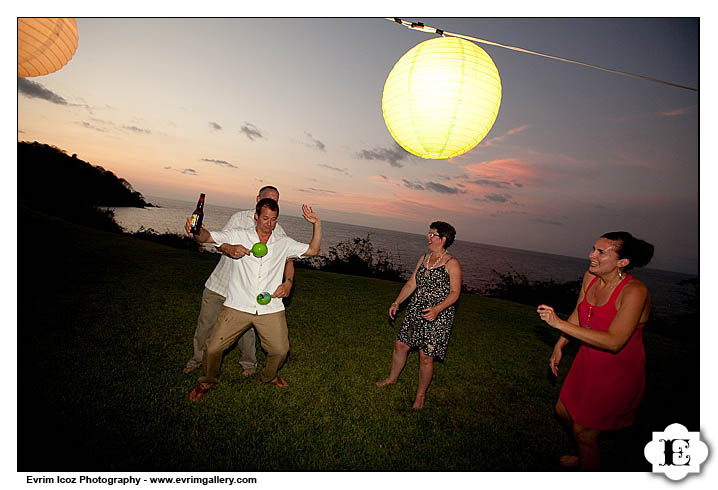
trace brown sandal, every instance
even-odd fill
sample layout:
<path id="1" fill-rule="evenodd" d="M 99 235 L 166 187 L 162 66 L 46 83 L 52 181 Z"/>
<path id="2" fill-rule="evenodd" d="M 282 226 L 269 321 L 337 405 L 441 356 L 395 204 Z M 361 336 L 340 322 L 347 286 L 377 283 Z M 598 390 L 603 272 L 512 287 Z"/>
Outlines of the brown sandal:
<path id="1" fill-rule="evenodd" d="M 287 388 L 290 386 L 289 385 L 285 380 L 278 376 L 277 376 L 269 383 L 279 388 Z"/>
<path id="2" fill-rule="evenodd" d="M 578 465 L 578 457 L 573 455 L 565 455 L 560 457 L 560 465 L 566 468 L 576 468 Z"/>
<path id="3" fill-rule="evenodd" d="M 200 382 L 193 390 L 188 393 L 188 399 L 192 402 L 197 402 L 203 399 L 206 394 L 212 389 L 212 385 L 204 385 Z"/>

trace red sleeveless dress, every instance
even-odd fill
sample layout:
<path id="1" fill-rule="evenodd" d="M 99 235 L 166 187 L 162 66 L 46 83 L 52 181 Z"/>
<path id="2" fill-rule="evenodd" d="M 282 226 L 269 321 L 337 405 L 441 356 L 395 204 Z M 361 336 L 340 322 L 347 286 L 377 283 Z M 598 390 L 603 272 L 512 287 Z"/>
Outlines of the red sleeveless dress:
<path id="1" fill-rule="evenodd" d="M 584 427 L 600 430 L 620 429 L 632 425 L 645 388 L 646 371 L 645 353 L 643 343 L 643 324 L 638 324 L 628 341 L 621 350 L 615 353 L 595 347 L 583 342 L 564 382 L 559 397 L 575 422 Z M 622 289 L 633 277 L 627 274 L 625 279 L 616 287 L 605 305 L 599 306 L 591 305 L 586 298 L 588 291 L 598 279 L 598 276 L 589 284 L 584 299 L 578 306 L 579 323 L 583 327 L 601 331 L 607 331 L 617 312 L 615 302 Z"/>

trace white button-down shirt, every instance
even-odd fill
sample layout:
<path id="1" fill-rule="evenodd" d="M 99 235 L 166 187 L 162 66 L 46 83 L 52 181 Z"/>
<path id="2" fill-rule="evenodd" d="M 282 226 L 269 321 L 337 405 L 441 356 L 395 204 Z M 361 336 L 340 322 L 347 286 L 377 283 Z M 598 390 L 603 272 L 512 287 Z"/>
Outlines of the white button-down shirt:
<path id="1" fill-rule="evenodd" d="M 223 254 L 219 262 L 205 284 L 205 287 L 225 297 L 226 299 L 229 282 L 231 263 L 235 260 Z M 232 215 L 221 231 L 227 231 L 236 228 L 243 228 L 254 229 L 255 225 L 254 218 L 255 210 L 251 209 L 238 212 Z M 281 226 L 277 224 L 272 234 L 278 238 L 287 235 Z M 217 246 L 223 243 L 233 243 L 227 242 L 217 242 Z M 270 294 L 275 290 L 271 290 Z"/>
<path id="2" fill-rule="evenodd" d="M 309 249 L 309 244 L 297 242 L 287 236 L 279 237 L 273 232 L 266 244 L 268 251 L 265 256 L 258 258 L 253 255 L 248 255 L 238 259 L 231 259 L 229 281 L 226 298 L 224 305 L 237 310 L 253 314 L 268 314 L 284 310 L 282 299 L 274 298 L 266 305 L 257 304 L 256 297 L 263 292 L 273 293 L 282 283 L 285 262 L 287 258 L 298 258 Z M 216 243 L 240 244 L 249 249 L 260 240 L 255 228 L 235 228 L 227 231 L 209 232 Z"/>

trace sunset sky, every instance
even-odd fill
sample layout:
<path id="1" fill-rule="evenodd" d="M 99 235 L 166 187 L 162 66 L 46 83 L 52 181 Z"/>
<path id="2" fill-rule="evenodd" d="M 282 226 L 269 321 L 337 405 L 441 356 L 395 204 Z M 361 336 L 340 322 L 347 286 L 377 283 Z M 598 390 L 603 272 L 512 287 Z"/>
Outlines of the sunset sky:
<path id="1" fill-rule="evenodd" d="M 55 74 L 18 80 L 17 141 L 37 141 L 55 146 L 127 179 L 141 194 L 193 201 L 204 191 L 208 203 L 247 209 L 262 184 L 278 186 L 285 214 L 298 216 L 300 203 L 309 203 L 327 220 L 420 233 L 436 218 L 455 225 L 458 239 L 573 256 L 585 257 L 598 235 L 624 229 L 656 245 L 653 268 L 698 273 L 699 93 L 481 44 L 497 64 L 504 90 L 498 118 L 485 140 L 467 154 L 450 160 L 422 160 L 397 147 L 383 122 L 381 102 L 383 84 L 394 63 L 411 47 L 436 35 L 416 32 L 378 17 L 357 18 L 214 18 L 133 19 L 78 18 L 79 47 L 69 64 Z M 699 88 L 699 24 L 696 18 L 405 18 L 448 31 Z"/>

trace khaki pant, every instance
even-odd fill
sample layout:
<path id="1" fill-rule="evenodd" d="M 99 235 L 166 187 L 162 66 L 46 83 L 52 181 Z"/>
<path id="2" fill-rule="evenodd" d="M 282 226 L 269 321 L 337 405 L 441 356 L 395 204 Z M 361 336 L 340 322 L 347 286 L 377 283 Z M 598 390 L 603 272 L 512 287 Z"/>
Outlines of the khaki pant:
<path id="1" fill-rule="evenodd" d="M 275 378 L 279 369 L 285 360 L 289 349 L 288 330 L 284 311 L 263 315 L 251 314 L 223 306 L 211 334 L 204 347 L 203 365 L 203 376 L 199 377 L 199 383 L 213 384 L 217 383 L 223 352 L 241 335 L 250 327 L 254 326 L 260 338 L 263 347 L 267 352 L 264 368 L 260 375 L 260 381 L 269 382 Z"/>
<path id="2" fill-rule="evenodd" d="M 225 297 L 205 287 L 203 291 L 201 307 L 193 340 L 193 355 L 185 366 L 188 368 L 194 368 L 199 367 L 202 363 L 203 353 L 205 342 L 210 336 L 219 314 L 222 310 Z M 238 346 L 241 353 L 239 364 L 245 369 L 256 369 L 257 367 L 255 336 L 253 331 L 249 331 L 239 339 Z"/>

